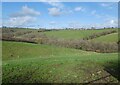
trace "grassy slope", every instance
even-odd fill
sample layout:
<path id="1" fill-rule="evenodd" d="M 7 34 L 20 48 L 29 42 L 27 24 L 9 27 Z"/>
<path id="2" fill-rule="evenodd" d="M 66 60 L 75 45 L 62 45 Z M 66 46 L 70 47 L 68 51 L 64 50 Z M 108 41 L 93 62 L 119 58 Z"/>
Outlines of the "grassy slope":
<path id="1" fill-rule="evenodd" d="M 114 33 L 107 35 L 103 36 L 93 39 L 92 40 L 92 41 L 103 42 L 117 42 L 118 40 L 118 33 Z"/>
<path id="2" fill-rule="evenodd" d="M 43 36 L 44 34 L 44 33 L 49 37 L 63 39 L 81 39 L 85 37 L 89 37 L 88 36 L 93 34 L 94 33 L 99 33 L 105 31 L 112 30 L 114 29 L 108 29 L 94 30 L 65 30 L 53 31 L 39 32 L 37 31 L 39 30 L 29 29 L 11 29 L 16 31 L 13 33 L 16 34 L 20 32 L 22 33 L 23 32 L 32 31 L 32 33 L 30 33 L 19 35 L 15 35 L 15 37 L 20 38 L 27 38 L 31 36 L 35 36 L 36 38 L 40 38 L 42 34 Z M 108 41 L 112 42 L 117 41 L 117 34 L 113 35 L 110 35 L 112 36 L 108 35 L 99 37 L 100 38 L 93 39 L 93 41 L 103 41 L 104 40 L 106 42 L 110 42 Z M 7 30 L 12 30 L 10 29 L 4 29 Z"/>
<path id="3" fill-rule="evenodd" d="M 3 45 L 3 56 L 2 54 L 3 60 L 3 82 L 30 82 L 39 82 L 40 83 L 45 82 L 77 82 L 75 83 L 83 82 L 88 82 L 109 75 L 104 69 L 105 68 L 108 66 L 113 64 L 115 60 L 116 63 L 117 61 L 117 53 L 112 53 L 108 54 L 106 53 L 104 54 L 92 52 L 87 52 L 79 50 L 66 48 L 56 47 L 55 46 L 41 45 L 27 43 L 9 42 L 5 42 L 4 40 Z M 113 82 L 117 82 L 117 81 L 114 77 L 110 75 L 110 76 L 93 82 L 108 82 L 112 81 Z"/>
<path id="4" fill-rule="evenodd" d="M 57 38 L 66 39 L 80 39 L 88 36 L 94 34 L 92 33 L 97 33 L 110 30 L 114 30 L 112 29 L 102 29 L 100 30 L 65 30 L 55 31 L 43 32 L 48 36 Z M 117 30 L 117 29 L 116 28 L 116 30 Z"/>

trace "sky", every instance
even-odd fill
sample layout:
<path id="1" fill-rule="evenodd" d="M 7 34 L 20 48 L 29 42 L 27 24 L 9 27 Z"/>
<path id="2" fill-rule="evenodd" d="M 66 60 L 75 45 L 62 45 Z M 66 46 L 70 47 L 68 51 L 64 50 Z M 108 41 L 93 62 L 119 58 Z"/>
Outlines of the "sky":
<path id="1" fill-rule="evenodd" d="M 20 27 L 39 28 L 45 28 L 49 29 L 54 28 L 58 29 L 63 28 L 87 28 L 94 27 L 98 28 L 107 27 L 117 27 L 118 23 L 118 3 L 116 2 L 3 2 L 2 5 L 2 24 L 3 26 L 16 27 Z"/>

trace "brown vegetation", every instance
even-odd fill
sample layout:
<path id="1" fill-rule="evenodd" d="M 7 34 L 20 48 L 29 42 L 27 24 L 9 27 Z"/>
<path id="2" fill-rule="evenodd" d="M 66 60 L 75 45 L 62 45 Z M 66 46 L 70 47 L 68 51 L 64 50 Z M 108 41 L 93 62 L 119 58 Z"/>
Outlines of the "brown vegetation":
<path id="1" fill-rule="evenodd" d="M 99 33 L 95 33 L 87 37 L 83 38 L 85 40 L 93 39 L 98 37 L 107 35 L 112 33 L 116 33 L 118 31 L 114 30 L 109 30 L 111 31 L 107 31 Z"/>
<path id="2" fill-rule="evenodd" d="M 31 32 L 33 31 L 26 31 L 24 32 L 20 31 L 20 32 L 15 30 L 9 29 L 10 30 L 6 29 L 1 32 L 3 32 L 2 39 L 3 40 L 13 41 L 22 42 L 36 43 L 41 44 L 46 44 L 59 46 L 63 47 L 72 48 L 79 49 L 87 51 L 101 52 L 104 53 L 114 52 L 118 52 L 118 45 L 117 41 L 116 43 L 107 43 L 95 42 L 89 41 L 87 40 L 91 39 L 101 36 L 106 35 L 108 34 L 117 32 L 116 30 L 101 32 L 103 33 L 99 33 L 91 35 L 81 40 L 63 40 L 55 38 L 50 38 L 45 35 L 45 34 L 40 31 L 37 32 L 40 32 L 39 35 L 37 35 L 34 33 Z M 29 35 L 25 35 L 27 36 L 20 38 L 15 37 L 19 35 L 24 35 L 27 34 Z"/>

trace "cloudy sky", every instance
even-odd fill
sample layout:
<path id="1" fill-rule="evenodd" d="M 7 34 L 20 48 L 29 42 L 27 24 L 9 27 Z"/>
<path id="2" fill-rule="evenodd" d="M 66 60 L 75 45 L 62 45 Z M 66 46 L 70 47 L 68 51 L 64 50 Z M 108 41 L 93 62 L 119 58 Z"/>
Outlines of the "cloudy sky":
<path id="1" fill-rule="evenodd" d="M 2 21 L 4 26 L 8 26 L 27 27 L 31 27 L 40 28 L 38 27 L 47 28 L 60 28 L 73 27 L 77 28 L 86 27 L 93 27 L 91 26 L 98 27 L 106 27 L 117 26 L 118 10 L 118 3 L 116 2 L 111 2 L 113 3 L 107 2 L 5 2 L 3 3 L 2 4 Z"/>

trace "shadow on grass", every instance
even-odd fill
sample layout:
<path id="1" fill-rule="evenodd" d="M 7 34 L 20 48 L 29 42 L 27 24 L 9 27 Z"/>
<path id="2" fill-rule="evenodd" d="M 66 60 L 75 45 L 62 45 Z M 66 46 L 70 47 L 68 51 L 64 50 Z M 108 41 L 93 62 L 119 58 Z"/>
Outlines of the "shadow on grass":
<path id="1" fill-rule="evenodd" d="M 108 62 L 104 65 L 104 70 L 106 71 L 114 77 L 120 82 L 120 78 L 119 73 L 120 72 L 119 68 L 119 64 L 120 64 L 119 60 L 117 61 L 118 60 L 114 61 Z"/>
<path id="2" fill-rule="evenodd" d="M 119 64 L 120 64 L 117 60 L 115 61 L 108 62 L 104 64 L 104 70 L 110 74 L 104 75 L 101 77 L 97 79 L 90 81 L 86 83 L 85 84 L 85 85 L 95 83 L 93 82 L 97 82 L 101 80 L 104 81 L 105 79 L 105 82 L 108 77 L 108 79 L 112 76 L 118 80 L 118 82 L 120 82 L 120 78 L 119 74 L 120 70 L 119 69 Z M 110 79 L 110 82 L 114 82 L 114 80 L 111 81 Z"/>

